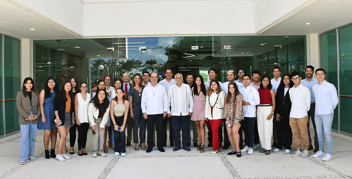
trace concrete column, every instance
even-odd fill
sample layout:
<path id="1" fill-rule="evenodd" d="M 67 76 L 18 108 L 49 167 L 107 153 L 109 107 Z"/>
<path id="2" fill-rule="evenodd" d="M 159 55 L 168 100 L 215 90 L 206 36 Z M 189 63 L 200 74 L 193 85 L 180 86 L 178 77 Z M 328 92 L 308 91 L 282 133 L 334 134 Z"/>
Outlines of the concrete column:
<path id="1" fill-rule="evenodd" d="M 307 65 L 311 65 L 315 67 L 315 69 L 320 68 L 320 57 L 319 34 L 310 34 L 306 35 L 307 59 Z"/>
<path id="2" fill-rule="evenodd" d="M 25 77 L 30 77 L 34 78 L 33 73 L 33 41 L 30 39 L 22 39 L 21 42 L 21 66 L 20 64 L 21 72 L 21 81 L 23 81 Z"/>

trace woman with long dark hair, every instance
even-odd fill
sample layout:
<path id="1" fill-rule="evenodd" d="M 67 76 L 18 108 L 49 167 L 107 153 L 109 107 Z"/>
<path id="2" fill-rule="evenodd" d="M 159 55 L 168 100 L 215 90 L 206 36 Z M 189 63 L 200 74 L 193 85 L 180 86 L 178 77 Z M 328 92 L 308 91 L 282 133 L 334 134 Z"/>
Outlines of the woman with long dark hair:
<path id="1" fill-rule="evenodd" d="M 146 150 L 145 143 L 145 133 L 146 121 L 147 120 L 143 119 L 143 116 L 141 108 L 141 100 L 142 94 L 144 87 L 142 84 L 142 76 L 138 73 L 136 73 L 133 78 L 132 83 L 132 85 L 129 90 L 129 99 L 130 115 L 133 120 L 133 140 L 135 144 L 135 150 L 137 151 L 139 150 L 138 139 L 138 127 L 140 127 L 140 132 L 139 134 L 141 146 L 142 150 Z"/>
<path id="2" fill-rule="evenodd" d="M 198 140 L 200 144 L 198 148 L 198 149 L 202 154 L 204 152 L 205 132 L 205 114 L 206 94 L 206 86 L 204 85 L 204 81 L 202 76 L 198 75 L 195 79 L 192 89 L 193 93 L 193 113 L 190 120 L 195 121 L 198 138 Z"/>
<path id="3" fill-rule="evenodd" d="M 271 151 L 271 141 L 273 130 L 273 116 L 274 114 L 276 101 L 275 100 L 275 92 L 272 88 L 270 77 L 266 75 L 261 80 L 260 87 L 258 90 L 259 95 L 260 99 L 260 103 L 257 108 L 257 116 L 259 137 L 261 142 L 262 150 L 260 150 L 260 153 L 264 153 L 267 155 L 269 155 Z"/>
<path id="4" fill-rule="evenodd" d="M 40 115 L 39 96 L 35 88 L 34 82 L 31 77 L 28 77 L 23 80 L 22 90 L 18 92 L 16 100 L 17 108 L 19 112 L 19 121 L 21 133 L 20 157 L 20 164 L 26 164 L 27 159 L 31 161 L 35 159 L 34 155 L 34 151 L 36 138 L 38 119 Z"/>
<path id="5" fill-rule="evenodd" d="M 221 147 L 219 139 L 219 131 L 218 131 L 222 123 L 223 115 L 224 99 L 225 93 L 221 90 L 221 86 L 217 80 L 213 80 L 210 82 L 210 86 L 208 89 L 206 99 L 205 116 L 205 120 L 209 121 L 210 126 L 212 131 L 212 138 L 213 148 L 211 153 L 214 154 L 218 153 Z"/>
<path id="6" fill-rule="evenodd" d="M 289 117 L 290 115 L 291 107 L 292 103 L 291 102 L 289 92 L 290 94 L 290 88 L 294 85 L 291 79 L 291 75 L 287 74 L 285 74 L 281 79 L 281 81 L 276 94 L 276 109 L 275 107 L 276 115 L 276 119 L 278 123 L 277 129 L 278 135 L 278 144 L 276 149 L 274 149 L 274 152 L 278 152 L 281 151 L 283 146 L 284 146 L 286 150 L 285 151 L 286 155 L 291 153 L 292 135 L 292 133 L 291 128 L 289 123 L 290 119 Z"/>
<path id="7" fill-rule="evenodd" d="M 229 140 L 232 146 L 233 150 L 233 151 L 229 152 L 228 155 L 236 155 L 237 157 L 241 157 L 241 153 L 239 145 L 239 132 L 238 132 L 241 126 L 240 121 L 242 121 L 244 117 L 243 114 L 243 108 L 242 101 L 243 103 L 243 98 L 239 91 L 237 86 L 236 83 L 232 82 L 228 84 L 228 93 L 225 97 L 224 112 L 224 117 L 226 120 L 226 124 Z"/>
<path id="8" fill-rule="evenodd" d="M 73 117 L 74 121 L 73 125 L 70 129 L 70 151 L 69 151 L 71 155 L 74 154 L 74 147 L 76 139 L 76 128 L 78 127 L 76 123 L 76 116 Z M 70 81 L 72 85 L 72 89 L 73 99 L 74 100 L 76 95 L 79 91 L 78 82 L 76 78 L 71 76 Z"/>
<path id="9" fill-rule="evenodd" d="M 88 87 L 86 82 L 82 82 L 80 85 L 80 93 L 78 93 L 75 97 L 75 106 L 76 122 L 78 130 L 78 155 L 80 156 L 87 155 L 87 153 L 85 149 L 86 148 L 87 134 L 89 126 L 88 119 L 88 107 L 90 100 L 91 102 L 91 97 L 89 93 L 87 93 L 87 87 Z"/>
<path id="10" fill-rule="evenodd" d="M 46 87 L 40 93 L 39 98 L 41 115 L 39 119 L 39 122 L 38 129 L 43 130 L 44 130 L 44 134 L 43 139 L 45 150 L 45 158 L 48 159 L 52 158 L 56 158 L 55 151 L 57 136 L 57 129 L 54 122 L 55 117 L 54 106 L 54 100 L 56 95 L 59 91 L 59 87 L 57 85 L 56 81 L 53 77 L 49 77 L 46 81 Z M 48 148 L 50 139 L 51 141 L 51 146 L 50 155 Z"/>
<path id="11" fill-rule="evenodd" d="M 124 90 L 122 88 L 118 88 L 117 90 L 116 88 L 116 97 L 112 100 L 111 104 L 110 113 L 114 128 L 115 138 L 115 147 L 114 152 L 115 150 L 115 155 L 121 155 L 122 157 L 126 156 L 125 141 L 125 128 L 128 115 L 128 111 L 130 107 L 129 103 L 126 99 Z M 137 136 L 138 138 L 138 133 Z"/>
<path id="12" fill-rule="evenodd" d="M 58 145 L 58 152 L 56 156 L 56 159 L 60 161 L 65 161 L 63 160 L 72 158 L 67 155 L 66 156 L 65 150 L 66 138 L 70 129 L 74 123 L 74 102 L 72 90 L 72 86 L 70 81 L 65 81 L 67 82 L 63 83 L 62 90 L 55 96 L 54 103 L 55 117 L 56 117 L 54 121 L 56 125 L 60 135 L 60 137 Z"/>
<path id="13" fill-rule="evenodd" d="M 93 144 L 93 153 L 92 157 L 96 159 L 97 155 L 102 155 L 100 156 L 104 157 L 108 156 L 104 153 L 104 136 L 105 126 L 108 121 L 110 109 L 108 94 L 105 89 L 99 89 L 96 93 L 96 94 L 91 101 L 88 107 L 88 116 L 89 124 L 90 124 L 93 136 L 92 140 Z"/>

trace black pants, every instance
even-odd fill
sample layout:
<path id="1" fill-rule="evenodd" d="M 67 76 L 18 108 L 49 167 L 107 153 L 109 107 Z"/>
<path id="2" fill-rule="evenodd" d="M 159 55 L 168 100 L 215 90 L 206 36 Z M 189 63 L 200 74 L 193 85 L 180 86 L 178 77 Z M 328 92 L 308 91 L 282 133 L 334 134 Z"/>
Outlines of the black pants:
<path id="1" fill-rule="evenodd" d="M 240 149 L 243 149 L 243 143 L 244 141 L 247 146 L 248 142 L 248 132 L 244 132 L 247 131 L 247 125 L 246 120 L 241 120 L 240 122 L 241 126 L 239 130 L 240 141 L 239 144 Z"/>
<path id="2" fill-rule="evenodd" d="M 167 123 L 169 120 L 170 124 L 170 131 L 169 136 L 170 144 L 174 142 L 173 135 L 174 137 L 173 133 L 173 129 L 171 121 L 171 119 L 167 117 L 165 117 L 162 121 L 162 141 L 164 145 L 167 141 Z"/>
<path id="3" fill-rule="evenodd" d="M 278 123 L 276 119 L 276 114 L 278 113 L 274 113 L 273 122 L 273 147 L 277 147 L 278 139 L 278 128 L 277 130 L 278 126 Z"/>
<path id="4" fill-rule="evenodd" d="M 255 139 L 255 126 L 257 126 L 256 123 L 256 118 L 252 118 L 246 117 L 244 119 L 246 123 L 246 129 L 244 129 L 245 134 L 246 138 L 246 140 L 248 140 L 248 142 L 246 142 L 246 145 L 249 147 L 253 147 L 253 146 Z"/>
<path id="5" fill-rule="evenodd" d="M 289 122 L 290 119 L 289 116 L 290 113 L 285 112 L 281 112 L 279 113 L 281 117 L 280 121 L 277 122 L 278 143 L 277 148 L 282 149 L 283 145 L 285 148 L 286 149 L 291 149 L 292 139 L 292 133 L 291 128 Z"/>
<path id="6" fill-rule="evenodd" d="M 145 143 L 145 135 L 146 121 L 143 117 L 142 111 L 140 107 L 140 104 L 133 104 L 133 109 L 134 119 L 132 119 L 133 121 L 133 140 L 135 144 L 138 144 L 138 128 L 140 128 L 139 135 L 140 139 L 140 143 Z"/>
<path id="7" fill-rule="evenodd" d="M 255 117 L 254 130 L 254 144 L 259 144 L 259 136 L 258 127 L 257 120 Z"/>
<path id="8" fill-rule="evenodd" d="M 154 127 L 154 123 L 156 123 L 157 139 L 157 147 L 158 149 L 162 149 L 163 148 L 162 139 L 162 132 L 163 116 L 162 114 L 158 114 L 156 115 L 149 115 L 147 116 L 148 132 L 148 137 L 147 135 L 148 141 L 148 149 L 152 149 L 153 147 L 153 141 Z"/>
<path id="9" fill-rule="evenodd" d="M 81 150 L 82 148 L 86 148 L 87 134 L 89 127 L 89 123 L 81 123 L 78 127 L 77 125 L 78 131 L 78 150 Z"/>
<path id="10" fill-rule="evenodd" d="M 174 137 L 175 147 L 181 148 L 180 135 L 181 127 L 182 129 L 182 146 L 185 147 L 189 145 L 189 134 L 190 136 L 189 127 L 190 129 L 189 122 L 189 116 L 172 116 L 171 119 L 171 121 L 173 129 L 173 133 Z"/>
<path id="11" fill-rule="evenodd" d="M 125 144 L 125 131 L 121 132 L 114 129 L 113 132 L 114 130 L 114 136 L 115 146 L 114 150 L 115 152 L 126 153 Z M 123 124 L 124 116 L 116 117 L 115 115 L 115 121 L 118 126 L 122 126 Z M 126 129 L 127 128 L 123 129 L 126 130 Z"/>
<path id="12" fill-rule="evenodd" d="M 76 131 L 77 125 L 75 121 L 75 124 L 71 127 L 70 128 L 70 147 L 74 147 L 76 139 Z"/>
<path id="13" fill-rule="evenodd" d="M 229 140 L 228 135 L 227 129 L 228 127 L 226 125 L 226 119 L 223 119 L 222 125 L 223 125 L 225 130 L 224 131 L 224 145 L 226 145 L 230 146 L 231 144 Z M 221 145 L 221 142 L 220 143 Z"/>

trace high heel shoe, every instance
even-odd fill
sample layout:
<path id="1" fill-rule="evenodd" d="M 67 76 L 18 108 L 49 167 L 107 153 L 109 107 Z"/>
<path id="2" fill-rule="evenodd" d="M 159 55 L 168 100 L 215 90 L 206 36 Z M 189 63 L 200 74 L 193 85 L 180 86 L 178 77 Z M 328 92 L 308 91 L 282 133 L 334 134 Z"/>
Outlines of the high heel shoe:
<path id="1" fill-rule="evenodd" d="M 51 158 L 56 158 L 55 151 L 55 149 L 51 149 L 50 154 Z"/>
<path id="2" fill-rule="evenodd" d="M 204 153 L 204 150 L 205 146 L 203 145 L 201 145 L 199 149 L 200 153 Z"/>
<path id="3" fill-rule="evenodd" d="M 45 157 L 46 159 L 50 159 L 50 157 L 49 150 L 45 150 Z"/>

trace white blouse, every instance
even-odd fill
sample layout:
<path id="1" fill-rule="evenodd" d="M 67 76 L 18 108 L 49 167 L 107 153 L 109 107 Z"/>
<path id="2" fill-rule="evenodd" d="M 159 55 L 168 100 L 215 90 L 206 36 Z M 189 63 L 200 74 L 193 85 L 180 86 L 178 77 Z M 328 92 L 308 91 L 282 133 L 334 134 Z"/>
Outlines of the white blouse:
<path id="1" fill-rule="evenodd" d="M 77 110 L 79 121 L 82 123 L 88 123 L 88 106 L 91 99 L 91 97 L 89 93 L 86 93 L 86 100 L 84 100 L 81 93 L 77 93 L 77 100 L 78 98 L 77 106 Z"/>

